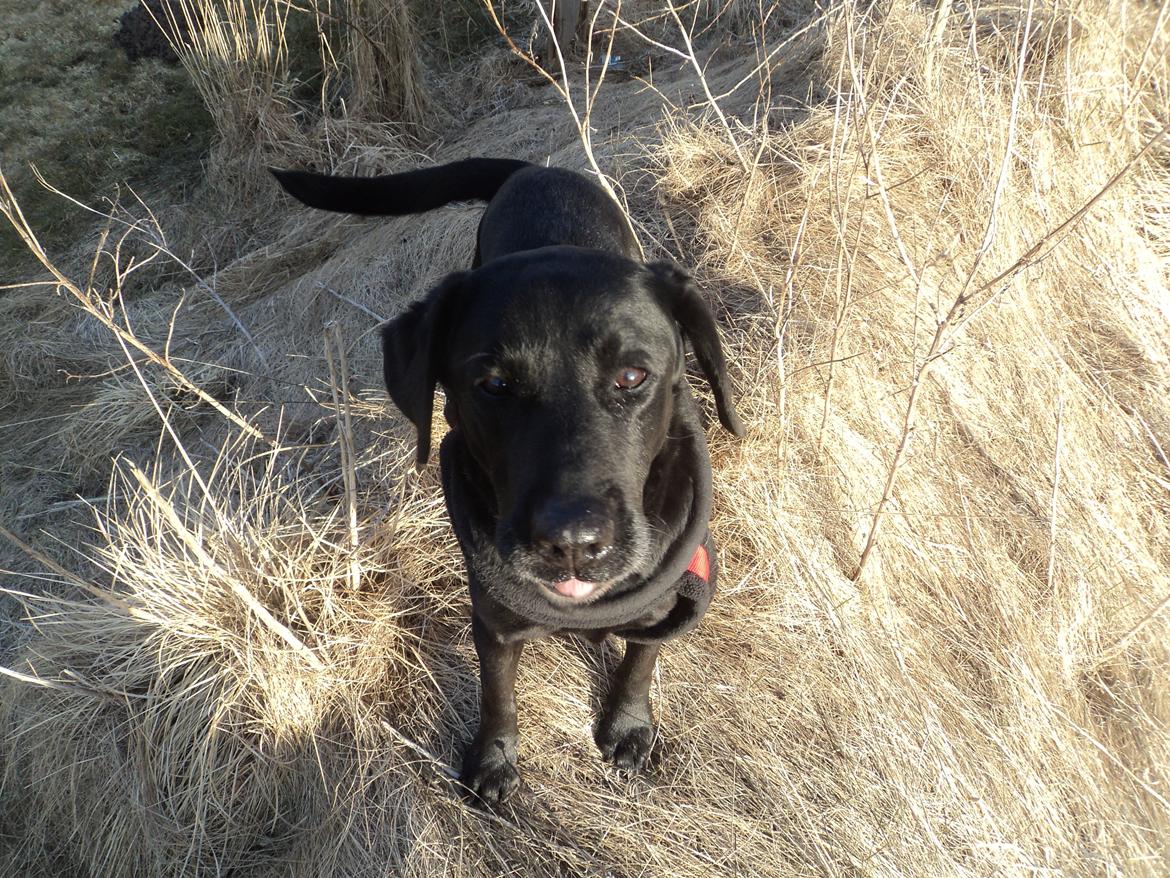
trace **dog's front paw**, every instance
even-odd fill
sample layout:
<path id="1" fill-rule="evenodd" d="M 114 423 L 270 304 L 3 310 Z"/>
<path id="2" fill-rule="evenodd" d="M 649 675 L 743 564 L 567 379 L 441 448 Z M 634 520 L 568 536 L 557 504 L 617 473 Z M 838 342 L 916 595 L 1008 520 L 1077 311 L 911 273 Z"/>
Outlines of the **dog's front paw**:
<path id="1" fill-rule="evenodd" d="M 617 768 L 633 772 L 642 771 L 649 763 L 655 735 L 653 724 L 644 720 L 621 717 L 613 718 L 606 716 L 602 721 L 597 731 L 595 739 L 604 759 L 613 763 Z"/>
<path id="2" fill-rule="evenodd" d="M 474 797 L 489 807 L 493 807 L 504 801 L 517 790 L 520 784 L 520 774 L 515 764 L 516 744 L 499 738 L 495 738 L 481 744 L 477 742 L 470 747 L 464 758 L 460 781 Z"/>

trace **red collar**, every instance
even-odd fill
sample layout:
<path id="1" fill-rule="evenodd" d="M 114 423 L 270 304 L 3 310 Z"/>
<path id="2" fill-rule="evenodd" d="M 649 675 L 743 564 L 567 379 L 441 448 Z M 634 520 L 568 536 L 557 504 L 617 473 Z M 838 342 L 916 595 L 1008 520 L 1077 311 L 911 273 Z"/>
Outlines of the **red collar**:
<path id="1" fill-rule="evenodd" d="M 705 545 L 700 543 L 693 555 L 687 571 L 695 574 L 705 582 L 709 582 L 710 574 L 710 560 Z"/>

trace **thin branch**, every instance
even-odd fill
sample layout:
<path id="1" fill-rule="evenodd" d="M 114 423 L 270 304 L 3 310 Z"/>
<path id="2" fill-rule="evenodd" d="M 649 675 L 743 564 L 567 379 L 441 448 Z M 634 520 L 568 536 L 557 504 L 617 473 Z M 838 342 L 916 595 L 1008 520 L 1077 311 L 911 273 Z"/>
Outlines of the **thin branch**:
<path id="1" fill-rule="evenodd" d="M 1050 537 L 1049 556 L 1047 568 L 1047 583 L 1050 591 L 1053 587 L 1055 568 L 1057 533 L 1057 518 L 1061 471 L 1061 457 L 1063 448 L 1064 408 L 1064 397 L 1062 392 L 1058 400 L 1057 417 L 1057 428 L 1053 467 L 1053 484 L 1050 505 Z"/>
<path id="2" fill-rule="evenodd" d="M 697 76 L 708 103 L 719 119 L 742 168 L 747 169 L 748 163 L 742 151 L 727 119 L 717 101 L 711 92 L 705 74 L 696 57 L 689 33 L 678 14 L 674 2 L 667 0 L 666 7 L 675 21 L 686 48 L 686 56 Z"/>
<path id="3" fill-rule="evenodd" d="M 318 282 L 318 287 L 331 295 L 361 311 L 379 323 L 383 323 L 388 319 L 378 314 L 359 302 L 334 289 L 323 282 Z"/>
<path id="4" fill-rule="evenodd" d="M 356 592 L 361 585 L 361 567 L 358 558 L 360 543 L 357 520 L 357 480 L 354 464 L 355 456 L 348 379 L 348 366 L 340 327 L 335 323 L 326 328 L 324 336 L 325 350 L 330 376 L 330 386 L 339 428 L 339 447 L 344 488 L 346 499 L 350 557 L 349 564 L 350 587 Z M 335 368 L 335 350 L 338 363 Z M 340 369 L 340 381 L 337 375 Z"/>
<path id="5" fill-rule="evenodd" d="M 217 304 L 252 347 L 266 369 L 270 368 L 266 358 L 255 339 L 229 305 L 218 294 L 189 264 L 168 248 L 159 223 L 148 205 L 131 189 L 133 195 L 141 207 L 147 211 L 155 234 L 150 237 L 147 242 L 155 251 L 168 257 L 191 276 L 195 284 Z M 104 218 L 109 222 L 118 222 L 132 231 L 138 228 L 138 223 L 127 223 L 88 205 L 60 190 L 46 180 L 37 168 L 33 166 L 32 171 L 38 182 L 47 190 L 88 212 Z M 92 288 L 97 266 L 109 229 L 108 224 L 97 247 L 86 288 Z"/>
<path id="6" fill-rule="evenodd" d="M 496 11 L 493 0 L 484 0 L 484 5 L 493 23 L 513 53 L 523 60 L 549 82 L 562 98 L 573 119 L 589 165 L 601 185 L 618 206 L 641 256 L 645 255 L 635 226 L 624 203 L 619 197 L 607 175 L 602 171 L 594 153 L 591 133 L 588 123 L 594 103 L 610 62 L 613 39 L 612 32 L 601 68 L 597 85 L 590 94 L 588 87 L 588 63 L 585 72 L 586 104 L 584 117 L 580 113 L 572 96 L 572 90 L 562 49 L 556 38 L 554 27 L 542 3 L 535 4 L 543 23 L 550 33 L 550 43 L 555 48 L 563 84 L 539 64 L 533 55 L 520 49 L 505 28 Z M 593 30 L 597 17 L 596 13 L 591 23 L 588 37 L 591 57 Z M 617 12 L 621 12 L 619 0 Z"/>
<path id="7" fill-rule="evenodd" d="M 851 578 L 855 584 L 859 582 L 876 543 L 886 509 L 892 499 L 896 480 L 914 431 L 917 407 L 921 391 L 935 363 L 953 347 L 953 340 L 979 311 L 1006 289 L 1012 278 L 1021 271 L 1059 244 L 1065 234 L 1079 222 L 1170 130 L 1168 122 L 1090 198 L 1077 210 L 1052 230 L 1044 235 L 1010 266 L 989 281 L 971 290 L 967 281 L 937 326 L 928 351 L 912 380 L 900 435 L 879 501 L 874 511 L 871 525 L 857 565 Z M 989 290 L 991 294 L 970 314 L 965 313 L 966 306 L 978 295 Z M 993 220 L 989 220 L 984 242 L 990 238 Z M 1003 184 L 1002 178 L 997 184 L 997 194 Z M 999 202 L 997 197 L 992 204 L 997 210 Z M 1017 88 L 1022 88 L 1022 81 L 1017 78 Z M 1009 135 L 1009 147 L 1013 139 Z"/>
<path id="8" fill-rule="evenodd" d="M 66 582 L 105 602 L 118 607 L 128 612 L 132 612 L 134 608 L 128 603 L 111 592 L 97 587 L 64 568 L 48 556 L 26 543 L 2 525 L 0 525 L 0 535 L 29 557 L 36 561 Z"/>

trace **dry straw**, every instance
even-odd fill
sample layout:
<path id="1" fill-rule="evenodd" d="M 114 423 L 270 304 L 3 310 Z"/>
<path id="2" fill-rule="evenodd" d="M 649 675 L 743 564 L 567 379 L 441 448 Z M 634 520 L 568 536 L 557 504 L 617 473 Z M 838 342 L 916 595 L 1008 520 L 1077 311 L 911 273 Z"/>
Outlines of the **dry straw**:
<path id="1" fill-rule="evenodd" d="M 428 111 L 413 23 L 405 0 L 311 0 L 303 6 L 279 0 L 165 0 L 152 11 L 199 93 L 215 125 L 217 139 L 209 163 L 209 178 L 223 196 L 230 196 L 237 214 L 247 211 L 249 201 L 263 196 L 267 188 L 264 165 L 310 162 L 332 169 L 353 159 L 345 154 L 362 142 L 392 147 L 416 134 Z M 315 103 L 305 97 L 316 92 Z"/>
<path id="2" fill-rule="evenodd" d="M 894 0 L 866 8 L 834 4 L 797 23 L 749 27 L 754 51 L 709 63 L 695 11 L 681 6 L 594 20 L 632 43 L 666 45 L 684 68 L 577 101 L 573 121 L 615 126 L 637 108 L 660 126 L 562 151 L 560 161 L 639 163 L 651 173 L 623 181 L 648 252 L 673 253 L 694 265 L 722 320 L 751 437 L 736 444 L 712 432 L 722 589 L 700 631 L 667 649 L 654 695 L 662 727 L 661 760 L 649 778 L 620 779 L 597 761 L 587 728 L 614 648 L 545 641 L 526 653 L 518 686 L 528 790 L 495 816 L 465 806 L 449 778 L 475 719 L 475 675 L 460 568 L 433 474 L 409 475 L 407 432 L 358 381 L 354 337 L 332 328 L 318 372 L 316 423 L 267 423 L 262 441 L 234 424 L 213 449 L 176 421 L 150 467 L 119 465 L 72 562 L 43 561 L 50 589 L 18 582 L 35 635 L 10 668 L 3 701 L 3 804 L 10 870 L 106 874 L 858 876 L 1163 875 L 1170 867 L 1170 609 L 1170 369 L 1166 7 L 1119 2 L 924 7 Z M 286 315 L 326 298 L 356 334 L 387 306 L 357 290 L 368 261 L 410 297 L 460 261 L 456 239 L 471 233 L 473 212 L 354 232 L 330 265 L 262 298 Z M 321 351 L 323 341 L 287 315 L 283 337 L 265 337 L 266 350 Z M 522 107 L 509 127 L 565 124 L 565 108 Z M 488 125 L 460 150 L 520 154 L 520 139 L 485 140 Z M 166 416 L 165 387 L 143 371 L 142 396 Z M 126 320 L 105 325 L 141 356 Z M 110 597 L 69 597 L 77 578 Z"/>

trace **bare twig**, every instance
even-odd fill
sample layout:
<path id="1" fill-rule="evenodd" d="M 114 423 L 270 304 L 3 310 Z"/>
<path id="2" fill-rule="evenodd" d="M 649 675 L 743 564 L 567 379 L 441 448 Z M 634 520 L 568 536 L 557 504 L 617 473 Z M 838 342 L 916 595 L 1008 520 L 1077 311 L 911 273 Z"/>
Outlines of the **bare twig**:
<path id="1" fill-rule="evenodd" d="M 612 30 L 596 85 L 590 92 L 589 85 L 589 63 L 586 64 L 585 81 L 586 106 L 583 115 L 579 110 L 573 97 L 571 84 L 562 48 L 555 38 L 555 29 L 541 1 L 534 4 L 545 27 L 553 36 L 549 43 L 555 48 L 561 77 L 560 82 L 542 66 L 531 53 L 523 51 L 514 41 L 498 16 L 493 0 L 484 0 L 485 7 L 493 23 L 513 53 L 523 60 L 549 82 L 562 98 L 576 126 L 587 160 L 599 183 L 619 207 L 640 253 L 644 256 L 644 252 L 628 210 L 608 177 L 601 169 L 594 152 L 589 120 L 608 67 L 613 43 Z M 592 59 L 592 39 L 596 22 L 602 7 L 599 3 L 590 24 L 588 40 L 590 46 L 588 57 Z M 621 4 L 619 0 L 615 14 L 620 13 Z"/>
<path id="2" fill-rule="evenodd" d="M 388 319 L 378 314 L 359 302 L 334 289 L 323 282 L 318 282 L 318 287 L 338 299 L 348 304 L 361 311 L 379 323 L 385 322 Z"/>
<path id="3" fill-rule="evenodd" d="M 856 567 L 851 578 L 855 584 L 859 582 L 876 542 L 886 508 L 892 499 L 896 479 L 914 430 L 920 392 L 936 361 L 951 349 L 954 338 L 981 309 L 1006 289 L 1012 278 L 1060 243 L 1067 232 L 1072 228 L 1141 161 L 1148 151 L 1170 131 L 1170 122 L 1152 137 L 1086 202 L 1052 230 L 1046 233 L 1008 267 L 987 282 L 971 288 L 974 269 L 969 273 L 960 291 L 943 317 L 937 324 L 929 349 L 912 380 L 900 435 L 879 501 L 874 511 L 872 521 Z M 989 249 L 995 218 L 989 218 L 980 251 L 985 252 Z M 1000 192 L 1005 184 L 1006 170 L 1001 170 L 992 209 L 998 210 Z M 976 296 L 987 291 L 991 294 L 970 313 L 966 310 Z M 1017 78 L 1016 90 L 1022 89 L 1022 79 Z M 1007 150 L 1011 148 L 1013 136 L 1009 134 Z M 1005 152 L 1004 165 L 1010 161 L 1010 155 Z M 1026 40 L 1021 48 L 1021 53 L 1026 52 Z M 907 268 L 912 271 L 912 267 L 907 261 Z"/>
<path id="4" fill-rule="evenodd" d="M 137 202 L 148 214 L 153 232 L 146 237 L 146 243 L 158 253 L 166 256 L 190 276 L 198 288 L 207 294 L 221 309 L 253 349 L 266 369 L 270 368 L 266 358 L 254 337 L 226 301 L 221 298 L 212 285 L 203 280 L 190 264 L 169 249 L 160 224 L 151 209 L 135 191 L 131 190 Z M 138 224 L 118 219 L 112 214 L 94 208 L 55 187 L 33 166 L 33 173 L 39 184 L 49 191 L 87 212 L 105 218 L 107 223 L 95 252 L 86 288 L 93 289 L 96 271 L 111 224 L 117 222 L 130 231 L 138 230 Z"/>
<path id="5" fill-rule="evenodd" d="M 1053 466 L 1053 483 L 1050 506 L 1050 527 L 1049 556 L 1047 570 L 1047 579 L 1048 589 L 1052 589 L 1054 581 L 1057 533 L 1058 533 L 1057 520 L 1061 470 L 1061 459 L 1063 447 L 1064 413 L 1064 399 L 1062 391 L 1058 401 L 1057 416 L 1057 428 Z"/>
<path id="6" fill-rule="evenodd" d="M 78 686 L 65 684 L 39 676 L 26 674 L 0 665 L 0 674 L 21 682 L 68 693 L 89 696 L 95 694 Z"/>
<path id="7" fill-rule="evenodd" d="M 360 542 L 357 520 L 357 480 L 354 463 L 355 458 L 348 379 L 348 367 L 342 334 L 339 326 L 335 323 L 325 329 L 324 339 L 326 356 L 329 368 L 332 397 L 340 428 L 338 445 L 340 450 L 342 472 L 347 508 L 347 522 L 350 545 L 349 573 L 350 587 L 356 591 L 360 587 L 361 567 L 358 557 Z M 335 368 L 335 352 L 338 363 Z M 337 374 L 340 368 L 340 380 Z"/>
<path id="8" fill-rule="evenodd" d="M 667 0 L 666 7 L 676 24 L 686 49 L 685 56 L 694 70 L 709 105 L 718 118 L 742 168 L 747 169 L 748 163 L 734 134 L 729 123 L 718 102 L 711 92 L 704 72 L 696 57 L 689 32 L 678 14 L 675 3 L 671 0 Z"/>
<path id="9" fill-rule="evenodd" d="M 128 611 L 132 611 L 132 607 L 121 598 L 105 589 L 101 589 L 82 579 L 75 574 L 67 570 L 49 557 L 22 540 L 6 528 L 0 525 L 0 535 L 6 539 L 22 552 L 39 563 L 66 582 L 105 602 L 112 604 Z"/>

